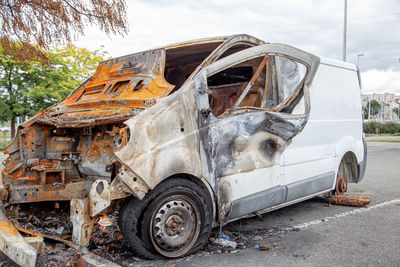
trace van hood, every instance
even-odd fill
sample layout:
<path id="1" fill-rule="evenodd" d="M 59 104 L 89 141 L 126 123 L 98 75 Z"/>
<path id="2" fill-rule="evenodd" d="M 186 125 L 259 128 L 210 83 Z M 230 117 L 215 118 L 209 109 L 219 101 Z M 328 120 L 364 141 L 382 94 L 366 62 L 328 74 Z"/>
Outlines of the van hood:
<path id="1" fill-rule="evenodd" d="M 111 123 L 125 120 L 137 114 L 143 109 L 155 104 L 159 98 L 165 97 L 173 90 L 174 86 L 170 84 L 165 80 L 163 75 L 165 64 L 165 49 L 157 49 L 113 59 L 100 63 L 94 75 L 89 78 L 65 99 L 61 102 L 36 115 L 33 119 L 34 121 L 59 127 L 80 127 Z"/>

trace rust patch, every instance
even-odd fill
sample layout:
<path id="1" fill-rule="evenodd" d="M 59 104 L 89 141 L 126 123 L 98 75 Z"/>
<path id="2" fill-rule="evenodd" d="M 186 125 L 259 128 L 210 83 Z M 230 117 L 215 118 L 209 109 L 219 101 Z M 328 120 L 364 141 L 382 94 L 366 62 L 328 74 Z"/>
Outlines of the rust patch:
<path id="1" fill-rule="evenodd" d="M 331 198 L 331 203 L 335 205 L 340 205 L 358 207 L 363 207 L 369 204 L 371 200 L 370 197 L 366 196 L 358 196 L 340 195 L 332 195 Z"/>

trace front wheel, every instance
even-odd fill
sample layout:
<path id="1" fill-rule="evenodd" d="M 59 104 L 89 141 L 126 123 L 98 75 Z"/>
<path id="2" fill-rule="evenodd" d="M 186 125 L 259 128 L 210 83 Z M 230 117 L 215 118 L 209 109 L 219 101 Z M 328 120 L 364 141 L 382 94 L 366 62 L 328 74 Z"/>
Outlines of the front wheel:
<path id="1" fill-rule="evenodd" d="M 164 182 L 158 186 L 145 197 L 149 204 L 143 212 L 141 219 L 140 238 L 148 252 L 146 255 L 155 255 L 147 258 L 157 258 L 157 254 L 169 258 L 174 258 L 183 256 L 192 253 L 203 246 L 207 240 L 211 230 L 212 224 L 212 203 L 207 191 L 198 185 L 186 179 L 171 179 Z M 129 226 L 124 233 L 128 240 L 134 240 L 129 236 L 137 234 L 129 230 Z M 130 244 L 135 249 L 136 244 Z"/>

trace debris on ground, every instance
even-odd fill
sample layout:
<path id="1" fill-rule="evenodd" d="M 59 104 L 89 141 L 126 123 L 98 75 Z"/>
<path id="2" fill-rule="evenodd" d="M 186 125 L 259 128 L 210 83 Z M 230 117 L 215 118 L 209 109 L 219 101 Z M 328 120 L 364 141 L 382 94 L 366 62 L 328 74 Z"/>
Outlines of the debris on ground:
<path id="1" fill-rule="evenodd" d="M 81 254 L 80 253 L 76 253 L 78 254 L 73 255 L 70 260 L 70 264 L 75 267 L 86 267 L 85 261 L 84 260 Z"/>
<path id="2" fill-rule="evenodd" d="M 332 195 L 331 198 L 331 203 L 335 205 L 340 205 L 358 207 L 363 207 L 369 204 L 370 204 L 371 200 L 370 197 L 366 196 L 359 196 L 339 195 Z"/>
<path id="3" fill-rule="evenodd" d="M 258 244 L 254 246 L 255 249 L 264 250 L 274 249 L 273 250 L 280 248 L 281 244 L 282 239 L 280 235 L 277 235 L 278 239 L 273 240 L 266 242 Z"/>
<path id="4" fill-rule="evenodd" d="M 20 233 L 26 237 L 42 237 L 45 241 L 45 253 L 38 258 L 38 266 L 73 266 L 69 260 L 78 253 L 83 257 L 87 257 L 82 252 L 82 248 L 76 245 L 72 241 L 72 224 L 70 220 L 69 202 L 59 202 L 56 206 L 52 203 L 43 202 L 44 203 L 32 203 L 14 206 L 10 206 L 7 212 L 8 216 Z M 100 217 L 99 221 L 95 224 L 88 251 L 107 260 L 126 266 L 133 261 L 137 261 L 141 260 L 133 254 L 120 231 L 118 225 L 118 213 L 116 212 L 106 216 Z"/>
<path id="5" fill-rule="evenodd" d="M 222 231 L 221 229 L 212 233 L 208 243 L 206 247 L 202 250 L 201 254 L 211 254 L 228 253 L 232 254 L 239 253 L 241 249 L 245 249 L 248 247 L 261 250 L 275 250 L 281 247 L 282 239 L 281 235 L 286 232 L 280 227 L 276 227 L 268 229 L 260 229 L 248 230 L 242 231 L 240 225 L 240 230 L 236 232 L 234 231 Z M 233 245 L 236 244 L 236 247 Z"/>
<path id="6" fill-rule="evenodd" d="M 69 203 L 59 202 L 57 206 L 52 203 L 44 203 L 30 204 L 15 206 L 7 212 L 10 219 L 21 233 L 23 235 L 27 237 L 43 237 L 45 244 L 45 254 L 38 257 L 38 266 L 78 266 L 74 262 L 80 254 L 87 264 L 87 254 L 91 254 L 90 260 L 96 257 L 121 266 L 130 266 L 134 262 L 141 264 L 150 264 L 147 260 L 140 259 L 132 252 L 129 246 L 126 242 L 118 226 L 118 212 L 113 213 L 99 218 L 94 227 L 89 246 L 86 250 L 73 244 L 71 240 L 72 234 L 72 225 L 69 219 Z M 196 254 L 175 261 L 185 261 L 189 260 L 193 257 L 224 253 L 231 254 L 235 254 L 248 247 L 263 250 L 274 250 L 280 248 L 283 234 L 281 226 L 268 229 L 248 230 L 242 231 L 241 220 L 239 231 L 221 231 L 215 230 L 211 235 L 206 247 Z M 155 260 L 151 264 L 156 264 L 159 262 Z"/>
<path id="7" fill-rule="evenodd" d="M 211 240 L 214 244 L 219 245 L 226 248 L 230 248 L 234 250 L 236 249 L 237 245 L 238 244 L 234 241 L 228 236 L 222 233 L 220 233 L 218 238 L 217 239 L 213 239 Z"/>
<path id="8" fill-rule="evenodd" d="M 86 263 L 87 254 L 93 255 L 89 259 L 99 258 L 107 260 L 111 263 L 127 266 L 132 265 L 133 261 L 140 264 L 147 261 L 136 257 L 125 240 L 118 226 L 118 211 L 107 216 L 99 217 L 95 224 L 89 246 L 86 250 L 72 243 L 72 225 L 69 218 L 69 203 L 60 202 L 55 205 L 51 203 L 23 204 L 8 207 L 7 214 L 16 227 L 25 238 L 34 237 L 39 237 L 45 240 L 44 253 L 38 257 L 38 266 L 83 266 L 76 262 L 84 257 Z M 262 229 L 242 230 L 242 222 L 240 221 L 239 231 L 233 230 L 215 230 L 211 235 L 205 248 L 195 254 L 176 261 L 188 260 L 192 257 L 224 253 L 235 254 L 248 247 L 259 250 L 275 250 L 281 248 L 282 238 L 286 231 L 300 231 L 296 228 L 287 229 L 280 227 Z M 328 203 L 361 207 L 370 204 L 370 198 L 365 196 L 333 195 Z M 151 261 L 155 264 L 159 261 Z"/>

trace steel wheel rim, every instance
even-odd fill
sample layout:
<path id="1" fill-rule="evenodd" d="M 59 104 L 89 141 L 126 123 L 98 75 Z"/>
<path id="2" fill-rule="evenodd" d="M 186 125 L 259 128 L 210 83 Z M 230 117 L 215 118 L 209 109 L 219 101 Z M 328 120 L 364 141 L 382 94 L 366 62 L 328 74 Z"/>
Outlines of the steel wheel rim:
<path id="1" fill-rule="evenodd" d="M 153 245 L 157 252 L 166 257 L 178 257 L 184 255 L 193 247 L 197 240 L 199 235 L 201 226 L 200 213 L 198 208 L 194 201 L 188 197 L 183 195 L 176 195 L 166 198 L 156 209 L 152 216 L 150 224 L 150 238 Z"/>

